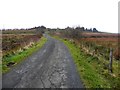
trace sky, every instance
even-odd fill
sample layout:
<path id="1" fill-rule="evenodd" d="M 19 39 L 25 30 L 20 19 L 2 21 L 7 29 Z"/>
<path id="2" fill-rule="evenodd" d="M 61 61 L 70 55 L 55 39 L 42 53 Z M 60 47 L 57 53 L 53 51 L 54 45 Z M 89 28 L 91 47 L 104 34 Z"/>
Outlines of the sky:
<path id="1" fill-rule="evenodd" d="M 0 0 L 0 29 L 5 29 L 24 28 L 32 28 L 32 27 L 44 25 L 45 26 L 48 28 L 64 28 L 68 26 L 73 27 L 79 26 L 82 27 L 82 26 L 86 28 L 95 28 L 100 31 L 106 32 L 117 33 L 118 31 L 118 1 L 120 0 Z"/>

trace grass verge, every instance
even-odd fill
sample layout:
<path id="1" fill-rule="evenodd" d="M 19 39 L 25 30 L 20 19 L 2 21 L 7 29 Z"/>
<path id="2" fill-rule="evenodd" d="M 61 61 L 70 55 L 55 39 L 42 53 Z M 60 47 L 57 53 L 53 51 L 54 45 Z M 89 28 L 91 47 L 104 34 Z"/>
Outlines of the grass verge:
<path id="1" fill-rule="evenodd" d="M 100 70 L 99 66 L 96 66 L 99 61 L 98 61 L 97 57 L 94 57 L 87 54 L 80 50 L 80 48 L 76 45 L 65 39 L 61 39 L 57 37 L 53 37 L 60 40 L 61 40 L 68 48 L 73 58 L 76 65 L 82 81 L 83 81 L 84 86 L 87 88 L 111 88 L 111 82 L 102 75 L 101 76 L 100 72 L 97 71 Z M 99 68 L 96 68 L 97 67 Z"/>
<path id="2" fill-rule="evenodd" d="M 8 57 L 4 57 L 2 60 L 2 73 L 5 73 L 9 71 L 11 67 L 12 67 L 19 63 L 23 60 L 25 59 L 33 53 L 35 52 L 44 45 L 47 40 L 45 37 L 42 37 L 40 40 L 31 47 L 21 52 L 14 54 L 9 55 Z M 12 65 L 10 67 L 10 64 L 14 64 Z M 8 65 L 9 63 L 9 67 Z"/>

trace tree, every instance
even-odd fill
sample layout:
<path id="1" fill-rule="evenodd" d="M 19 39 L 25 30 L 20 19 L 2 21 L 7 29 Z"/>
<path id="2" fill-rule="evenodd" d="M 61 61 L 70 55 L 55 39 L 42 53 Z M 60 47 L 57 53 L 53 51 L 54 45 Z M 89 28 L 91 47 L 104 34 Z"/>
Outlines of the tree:
<path id="1" fill-rule="evenodd" d="M 44 30 L 45 29 L 47 28 L 44 26 L 39 27 Z"/>
<path id="2" fill-rule="evenodd" d="M 93 28 L 93 32 L 97 32 L 99 31 L 95 28 Z"/>

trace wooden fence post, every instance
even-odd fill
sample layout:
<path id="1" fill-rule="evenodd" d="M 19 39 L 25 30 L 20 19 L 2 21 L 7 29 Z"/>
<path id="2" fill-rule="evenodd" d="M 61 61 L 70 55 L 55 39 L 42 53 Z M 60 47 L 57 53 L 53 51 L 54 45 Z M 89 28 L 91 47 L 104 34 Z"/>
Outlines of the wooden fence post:
<path id="1" fill-rule="evenodd" d="M 109 72 L 112 73 L 113 73 L 112 67 L 113 59 L 113 50 L 114 49 L 110 48 L 110 52 L 109 61 Z"/>

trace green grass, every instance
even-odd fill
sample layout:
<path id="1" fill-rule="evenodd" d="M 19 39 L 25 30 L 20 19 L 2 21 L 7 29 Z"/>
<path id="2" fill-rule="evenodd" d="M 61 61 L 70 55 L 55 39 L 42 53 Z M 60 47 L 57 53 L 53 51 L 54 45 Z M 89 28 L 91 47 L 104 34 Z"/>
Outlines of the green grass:
<path id="1" fill-rule="evenodd" d="M 76 65 L 82 81 L 83 81 L 84 86 L 87 88 L 110 88 L 111 86 L 109 80 L 105 80 L 107 79 L 102 75 L 98 73 L 98 69 L 96 69 L 96 66 L 95 66 L 98 61 L 97 57 L 95 57 L 88 55 L 81 51 L 79 47 L 67 40 L 61 39 L 57 37 L 54 37 L 60 40 L 65 43 L 65 44 L 69 49 Z M 99 65 L 98 68 L 100 69 Z"/>
<path id="2" fill-rule="evenodd" d="M 19 53 L 17 53 L 13 55 L 12 54 L 7 57 L 4 57 L 2 60 L 2 73 L 6 73 L 7 72 L 11 69 L 9 68 L 11 67 L 7 66 L 9 62 L 10 64 L 10 62 L 15 63 L 14 66 L 19 63 L 23 60 L 25 59 L 33 53 L 43 46 L 47 40 L 45 37 L 43 37 L 40 39 L 41 40 L 36 43 L 31 47 L 30 48 L 23 51 Z"/>

